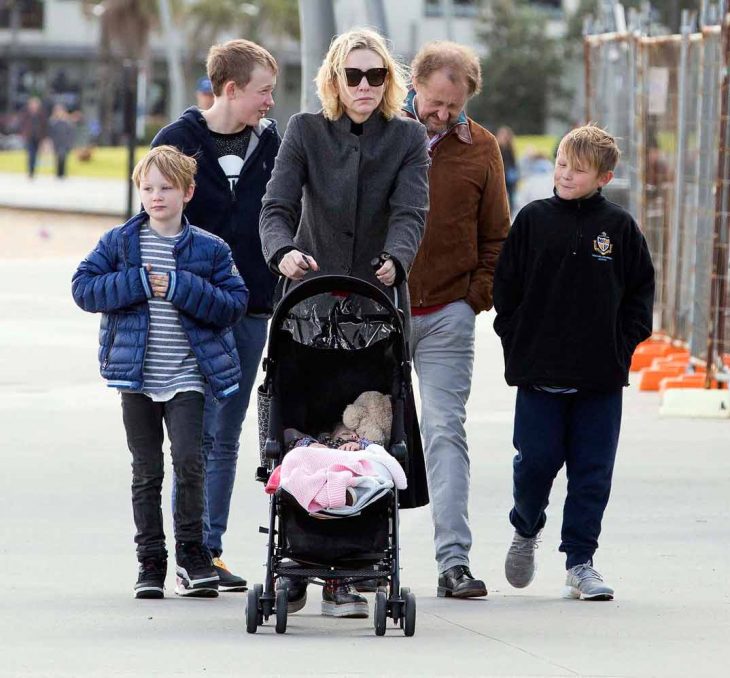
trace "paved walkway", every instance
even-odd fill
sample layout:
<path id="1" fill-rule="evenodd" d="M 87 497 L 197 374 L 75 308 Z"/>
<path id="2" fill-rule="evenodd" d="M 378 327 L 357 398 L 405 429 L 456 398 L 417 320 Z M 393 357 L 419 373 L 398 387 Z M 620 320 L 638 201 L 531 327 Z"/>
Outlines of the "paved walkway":
<path id="1" fill-rule="evenodd" d="M 0 172 L 0 207 L 4 207 L 105 215 L 122 217 L 126 214 L 127 200 L 127 184 L 126 180 L 99 179 L 70 177 L 60 180 L 50 176 L 40 175 L 31 180 L 23 174 Z M 135 194 L 135 208 L 139 205 Z"/>
<path id="2" fill-rule="evenodd" d="M 656 395 L 628 389 L 615 481 L 596 564 L 618 591 L 614 603 L 590 603 L 560 599 L 564 560 L 557 550 L 565 478 L 556 481 L 535 582 L 527 590 L 513 590 L 504 580 L 503 559 L 512 534 L 509 524 L 513 390 L 503 385 L 500 349 L 487 314 L 478 319 L 475 377 L 467 424 L 472 460 L 471 521 L 474 529 L 473 570 L 487 581 L 490 593 L 486 601 L 437 600 L 429 508 L 402 512 L 402 581 L 418 595 L 417 635 L 409 639 L 390 627 L 385 638 L 375 638 L 370 620 L 337 620 L 320 617 L 318 590 L 312 590 L 307 607 L 290 618 L 287 634 L 278 637 L 270 624 L 253 635 L 244 633 L 244 597 L 228 593 L 215 600 L 180 599 L 170 593 L 161 601 L 133 601 L 131 591 L 136 575 L 129 490 L 130 470 L 117 396 L 102 385 L 96 361 L 98 318 L 75 308 L 69 290 L 71 273 L 87 249 L 62 258 L 0 260 L 0 427 L 2 438 L 0 571 L 4 579 L 0 602 L 0 677 L 185 676 L 560 676 L 696 678 L 726 675 L 730 659 L 730 593 L 726 566 L 730 560 L 730 423 L 723 421 L 659 420 Z M 256 529 L 267 522 L 267 502 L 261 486 L 252 479 L 257 456 L 255 410 L 245 424 L 225 557 L 250 583 L 263 581 L 266 537 Z M 162 507 L 171 540 L 168 480 Z"/>

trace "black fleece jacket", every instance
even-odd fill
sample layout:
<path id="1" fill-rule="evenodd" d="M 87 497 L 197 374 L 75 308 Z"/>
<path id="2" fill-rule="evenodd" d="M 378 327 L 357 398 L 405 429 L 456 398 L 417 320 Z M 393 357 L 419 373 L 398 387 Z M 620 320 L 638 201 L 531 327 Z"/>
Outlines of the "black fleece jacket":
<path id="1" fill-rule="evenodd" d="M 250 292 L 248 314 L 270 314 L 273 306 L 273 292 L 277 279 L 269 269 L 263 257 L 259 233 L 259 219 L 262 199 L 281 143 L 274 120 L 265 120 L 253 132 L 257 137 L 258 143 L 244 164 L 234 192 L 230 188 L 228 180 L 218 161 L 218 155 L 205 119 L 197 107 L 191 107 L 177 120 L 160 130 L 151 143 L 152 147 L 167 144 L 173 145 L 186 154 L 195 157 L 198 163 L 195 192 L 184 212 L 190 222 L 222 238 L 231 248 L 236 265 Z"/>
<path id="2" fill-rule="evenodd" d="M 623 208 L 609 201 L 599 192 L 588 198 L 568 201 L 557 197 L 531 202 L 517 216 L 499 258 L 494 280 L 495 331 L 501 337 L 505 359 L 505 378 L 509 385 L 541 385 L 603 391 L 627 385 L 631 357 L 637 344 L 651 335 L 654 292 L 654 270 L 646 242 L 636 222 Z"/>

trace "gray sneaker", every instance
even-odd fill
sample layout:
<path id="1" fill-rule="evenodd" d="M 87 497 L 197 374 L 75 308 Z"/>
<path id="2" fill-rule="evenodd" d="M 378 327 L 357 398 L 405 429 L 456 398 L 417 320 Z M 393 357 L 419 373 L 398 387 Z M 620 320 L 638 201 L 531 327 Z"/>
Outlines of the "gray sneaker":
<path id="1" fill-rule="evenodd" d="M 592 567 L 591 561 L 575 566 L 567 571 L 566 584 L 563 593 L 563 598 L 579 598 L 582 600 L 612 600 L 614 596 L 614 590 L 604 582 L 600 574 Z"/>
<path id="2" fill-rule="evenodd" d="M 512 542 L 507 554 L 505 562 L 505 575 L 509 583 L 516 588 L 526 588 L 533 580 L 536 572 L 535 551 L 538 548 L 540 533 L 530 538 L 524 537 L 515 532 Z"/>

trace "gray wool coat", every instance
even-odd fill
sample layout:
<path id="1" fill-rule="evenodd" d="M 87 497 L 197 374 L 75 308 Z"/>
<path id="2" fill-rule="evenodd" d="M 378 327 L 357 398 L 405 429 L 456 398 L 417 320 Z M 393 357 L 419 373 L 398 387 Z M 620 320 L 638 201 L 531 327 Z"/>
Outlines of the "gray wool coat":
<path id="1" fill-rule="evenodd" d="M 376 279 L 369 262 L 384 251 L 396 258 L 406 272 L 410 269 L 423 235 L 428 205 L 428 147 L 425 127 L 416 121 L 403 118 L 386 119 L 377 111 L 365 122 L 360 136 L 351 133 L 351 120 L 345 115 L 335 121 L 330 121 L 320 114 L 300 113 L 290 119 L 262 204 L 260 220 L 260 235 L 265 259 L 275 271 L 276 255 L 281 249 L 293 247 L 313 256 L 324 273 L 353 275 L 375 283 Z"/>

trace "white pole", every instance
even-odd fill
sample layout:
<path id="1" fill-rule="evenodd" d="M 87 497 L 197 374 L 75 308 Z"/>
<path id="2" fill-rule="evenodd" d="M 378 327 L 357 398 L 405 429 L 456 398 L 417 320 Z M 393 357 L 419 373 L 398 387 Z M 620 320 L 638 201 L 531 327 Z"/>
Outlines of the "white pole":
<path id="1" fill-rule="evenodd" d="M 386 38 L 389 38 L 389 34 L 386 14 L 383 0 L 366 0 L 365 4 L 367 20 L 369 25 L 378 30 L 378 32 Z"/>
<path id="2" fill-rule="evenodd" d="M 323 59 L 336 32 L 334 10 L 332 0 L 299 0 L 299 8 L 301 35 L 302 76 L 301 91 L 301 111 L 314 112 L 320 109 L 320 105 L 316 93 L 314 79 Z"/>
<path id="3" fill-rule="evenodd" d="M 185 99 L 185 85 L 182 70 L 178 38 L 178 31 L 173 24 L 169 0 L 158 0 L 159 11 L 168 68 L 169 91 L 168 102 L 168 119 L 175 120 L 183 111 Z"/>

